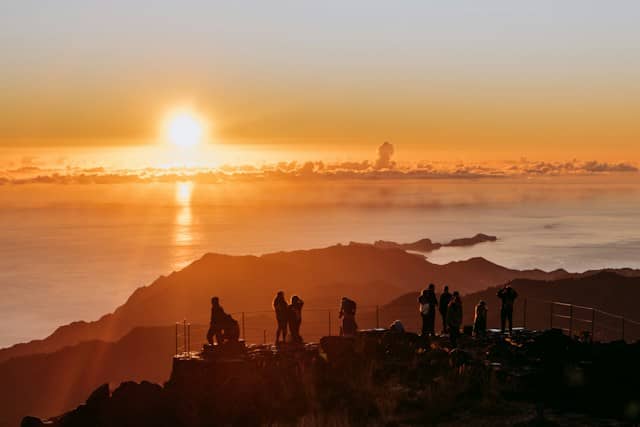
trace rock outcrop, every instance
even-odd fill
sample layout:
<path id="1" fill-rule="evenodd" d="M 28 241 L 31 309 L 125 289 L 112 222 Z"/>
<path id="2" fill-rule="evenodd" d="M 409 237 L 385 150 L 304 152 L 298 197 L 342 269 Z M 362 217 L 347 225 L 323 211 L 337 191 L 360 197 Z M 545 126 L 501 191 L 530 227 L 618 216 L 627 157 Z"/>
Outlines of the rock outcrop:
<path id="1" fill-rule="evenodd" d="M 251 347 L 246 351 L 221 352 L 208 356 L 203 353 L 175 359 L 171 378 L 163 387 L 145 382 L 140 383 L 124 382 L 109 395 L 106 385 L 99 387 L 82 406 L 48 421 L 55 427 L 88 426 L 162 426 L 193 427 L 213 425 L 264 425 L 306 422 L 312 426 L 329 421 L 346 425 L 427 425 L 443 422 L 479 425 L 464 419 L 470 413 L 474 414 L 473 421 L 480 423 L 488 412 L 495 425 L 512 425 L 513 405 L 520 403 L 536 409 L 529 414 L 531 422 L 550 413 L 567 411 L 581 413 L 596 426 L 600 417 L 613 419 L 620 423 L 640 421 L 640 391 L 636 386 L 640 378 L 640 369 L 635 362 L 640 354 L 640 344 L 611 343 L 607 344 L 581 342 L 563 335 L 558 329 L 541 332 L 518 331 L 509 337 L 493 333 L 482 339 L 462 337 L 460 348 L 451 349 L 447 339 L 437 338 L 426 340 L 412 334 L 376 330 L 360 333 L 355 338 L 325 337 L 320 344 L 278 349 L 270 346 Z M 27 416 L 22 426 L 40 425 L 38 420 Z"/>

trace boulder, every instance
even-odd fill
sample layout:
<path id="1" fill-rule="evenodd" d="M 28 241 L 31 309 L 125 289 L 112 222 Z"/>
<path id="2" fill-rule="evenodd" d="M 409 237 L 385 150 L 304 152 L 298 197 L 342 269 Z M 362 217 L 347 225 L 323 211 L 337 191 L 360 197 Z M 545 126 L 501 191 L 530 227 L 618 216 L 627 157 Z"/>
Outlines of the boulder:
<path id="1" fill-rule="evenodd" d="M 20 426 L 23 427 L 38 427 L 46 425 L 38 418 L 30 416 L 27 416 L 22 419 Z"/>

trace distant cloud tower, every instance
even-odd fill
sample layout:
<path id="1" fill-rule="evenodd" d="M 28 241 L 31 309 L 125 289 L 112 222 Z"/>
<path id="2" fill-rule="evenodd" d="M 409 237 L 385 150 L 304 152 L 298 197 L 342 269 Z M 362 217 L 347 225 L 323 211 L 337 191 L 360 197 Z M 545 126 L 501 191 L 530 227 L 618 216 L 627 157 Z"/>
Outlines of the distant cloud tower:
<path id="1" fill-rule="evenodd" d="M 394 153 L 394 145 L 388 142 L 384 142 L 383 144 L 378 147 L 378 157 L 375 164 L 375 169 L 390 169 L 395 166 L 395 162 L 391 160 Z"/>

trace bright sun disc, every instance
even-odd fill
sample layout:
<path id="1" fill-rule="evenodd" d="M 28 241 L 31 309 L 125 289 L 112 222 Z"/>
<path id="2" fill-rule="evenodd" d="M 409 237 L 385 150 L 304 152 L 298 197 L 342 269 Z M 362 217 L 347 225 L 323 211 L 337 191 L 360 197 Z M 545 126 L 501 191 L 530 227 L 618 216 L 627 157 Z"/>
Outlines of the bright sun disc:
<path id="1" fill-rule="evenodd" d="M 172 114 L 167 118 L 165 129 L 165 135 L 169 142 L 178 147 L 185 148 L 196 146 L 202 141 L 205 131 L 205 127 L 203 122 L 195 113 L 188 111 L 180 111 Z"/>

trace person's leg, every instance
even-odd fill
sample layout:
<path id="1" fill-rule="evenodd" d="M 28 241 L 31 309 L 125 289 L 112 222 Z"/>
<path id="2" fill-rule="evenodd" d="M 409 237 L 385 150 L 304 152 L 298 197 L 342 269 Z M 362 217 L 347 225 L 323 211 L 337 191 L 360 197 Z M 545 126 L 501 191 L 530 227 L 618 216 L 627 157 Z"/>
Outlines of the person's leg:
<path id="1" fill-rule="evenodd" d="M 280 319 L 278 319 L 278 331 L 276 337 L 276 341 L 277 343 L 280 336 L 283 342 L 287 341 L 286 340 L 287 330 L 287 324 L 286 320 Z"/>
<path id="2" fill-rule="evenodd" d="M 501 330 L 504 334 L 505 330 L 506 314 L 506 310 L 505 308 L 501 308 L 500 316 L 501 318 Z"/>
<path id="3" fill-rule="evenodd" d="M 300 333 L 301 321 L 296 321 L 294 322 L 295 328 L 295 335 L 292 331 L 292 335 L 294 335 L 294 338 L 295 342 L 300 342 L 302 341 Z"/>
<path id="4" fill-rule="evenodd" d="M 447 323 L 447 318 L 446 311 L 442 311 L 444 312 L 441 312 L 443 328 L 442 329 L 445 334 L 448 330 Z"/>
<path id="5" fill-rule="evenodd" d="M 219 345 L 223 344 L 224 340 L 224 337 L 223 330 L 219 328 L 218 327 L 215 331 L 215 335 L 218 346 Z"/>
<path id="6" fill-rule="evenodd" d="M 433 310 L 429 313 L 428 318 L 428 333 L 431 335 L 435 335 L 435 311 Z"/>
<path id="7" fill-rule="evenodd" d="M 290 321 L 288 325 L 289 327 L 290 342 L 295 342 L 296 340 L 296 328 L 295 321 Z"/>
<path id="8" fill-rule="evenodd" d="M 421 314 L 422 325 L 421 328 L 421 335 L 424 336 L 425 336 L 427 331 L 426 330 L 426 317 L 422 312 Z"/>
<path id="9" fill-rule="evenodd" d="M 507 317 L 508 318 L 509 330 L 510 334 L 512 332 L 513 314 L 513 309 L 509 309 L 511 310 L 508 310 Z"/>
<path id="10" fill-rule="evenodd" d="M 212 327 L 210 325 L 210 329 L 209 327 L 206 337 L 207 341 L 210 345 L 213 345 L 213 340 L 214 332 Z"/>

